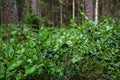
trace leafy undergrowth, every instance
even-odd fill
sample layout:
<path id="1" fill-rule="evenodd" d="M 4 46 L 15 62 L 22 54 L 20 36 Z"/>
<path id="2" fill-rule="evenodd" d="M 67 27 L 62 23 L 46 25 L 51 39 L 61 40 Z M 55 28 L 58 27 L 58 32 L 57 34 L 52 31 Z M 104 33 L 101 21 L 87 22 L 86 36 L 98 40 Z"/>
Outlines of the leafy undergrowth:
<path id="1" fill-rule="evenodd" d="M 39 30 L 35 31 L 27 24 L 23 24 L 23 23 L 16 26 L 12 24 L 9 28 L 1 27 L 0 32 L 0 79 L 3 80 L 99 80 L 119 80 L 120 78 L 120 27 L 118 22 L 117 24 L 112 20 L 107 19 L 97 25 L 91 22 L 86 22 L 84 23 L 80 26 L 74 26 L 74 28 L 69 28 L 69 29 L 64 27 L 62 28 L 47 28 L 41 25 Z"/>

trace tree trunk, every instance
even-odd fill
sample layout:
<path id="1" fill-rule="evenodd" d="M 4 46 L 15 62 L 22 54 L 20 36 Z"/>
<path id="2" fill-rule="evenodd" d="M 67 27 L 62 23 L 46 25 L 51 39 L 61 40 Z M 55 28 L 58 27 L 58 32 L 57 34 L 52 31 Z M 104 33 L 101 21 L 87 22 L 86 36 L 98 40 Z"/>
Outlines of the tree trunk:
<path id="1" fill-rule="evenodd" d="M 33 12 L 35 15 L 39 15 L 39 7 L 38 0 L 32 0 L 32 6 Z"/>
<path id="2" fill-rule="evenodd" d="M 85 0 L 85 11 L 89 20 L 93 21 L 94 19 L 94 11 L 93 4 L 93 0 Z"/>
<path id="3" fill-rule="evenodd" d="M 61 19 L 60 17 L 61 22 L 60 23 L 62 28 L 63 18 L 63 4 L 61 2 L 61 15 L 60 13 Z"/>
<path id="4" fill-rule="evenodd" d="M 95 21 L 98 22 L 98 0 L 96 0 L 95 12 Z"/>
<path id="5" fill-rule="evenodd" d="M 80 0 L 77 0 L 77 7 L 78 5 L 77 10 L 77 14 L 78 18 L 77 23 L 80 24 Z"/>
<path id="6" fill-rule="evenodd" d="M 82 9 L 82 10 L 85 14 L 85 1 L 83 1 L 81 5 Z M 82 22 L 84 22 L 84 17 L 82 17 Z"/>
<path id="7" fill-rule="evenodd" d="M 16 0 L 4 0 L 4 12 L 5 20 L 5 24 L 8 25 L 13 23 L 17 24 L 18 22 L 18 15 L 17 11 Z"/>
<path id="8" fill-rule="evenodd" d="M 0 10 L 0 14 L 1 22 L 0 23 L 3 24 L 4 23 L 3 12 L 3 7 L 1 5 Z"/>
<path id="9" fill-rule="evenodd" d="M 75 0 L 73 0 L 72 4 L 73 8 L 73 12 L 72 10 L 73 14 L 73 20 L 75 17 Z"/>

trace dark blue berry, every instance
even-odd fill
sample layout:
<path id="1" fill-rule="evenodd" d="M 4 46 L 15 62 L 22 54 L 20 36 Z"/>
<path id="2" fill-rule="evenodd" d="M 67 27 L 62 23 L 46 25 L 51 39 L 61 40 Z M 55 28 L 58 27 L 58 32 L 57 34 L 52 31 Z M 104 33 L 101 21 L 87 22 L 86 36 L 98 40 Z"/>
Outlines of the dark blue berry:
<path id="1" fill-rule="evenodd" d="M 33 47 L 36 48 L 36 46 Z"/>
<path id="2" fill-rule="evenodd" d="M 79 62 L 75 62 L 76 65 L 79 65 Z"/>
<path id="3" fill-rule="evenodd" d="M 109 64 L 110 67 L 114 67 L 114 65 L 113 64 Z"/>
<path id="4" fill-rule="evenodd" d="M 96 32 L 99 30 L 95 29 Z"/>
<path id="5" fill-rule="evenodd" d="M 94 38 L 95 43 L 97 40 L 97 38 Z"/>
<path id="6" fill-rule="evenodd" d="M 93 54 L 91 52 L 87 52 L 89 53 L 87 54 L 91 56 Z"/>
<path id="7" fill-rule="evenodd" d="M 86 31 L 91 32 L 91 30 L 89 29 Z"/>
<path id="8" fill-rule="evenodd" d="M 41 49 L 42 52 L 44 49 Z"/>
<path id="9" fill-rule="evenodd" d="M 68 48 L 69 47 L 67 43 L 65 43 L 60 47 L 64 48 Z"/>
<path id="10" fill-rule="evenodd" d="M 54 52 L 52 50 L 48 50 L 47 52 L 48 54 L 52 54 Z"/>

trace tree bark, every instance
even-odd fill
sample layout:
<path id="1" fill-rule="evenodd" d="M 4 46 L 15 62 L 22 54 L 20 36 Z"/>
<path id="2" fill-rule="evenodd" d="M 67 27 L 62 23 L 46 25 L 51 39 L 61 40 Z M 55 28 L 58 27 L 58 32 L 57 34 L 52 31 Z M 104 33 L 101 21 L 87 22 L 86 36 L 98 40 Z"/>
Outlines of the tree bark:
<path id="1" fill-rule="evenodd" d="M 96 0 L 95 12 L 95 21 L 98 22 L 98 0 Z"/>
<path id="2" fill-rule="evenodd" d="M 60 24 L 61 22 L 61 26 L 62 28 L 63 18 L 63 4 L 61 2 L 61 15 L 60 13 L 61 17 L 61 21 Z"/>
<path id="3" fill-rule="evenodd" d="M 18 15 L 16 3 L 16 0 L 4 0 L 4 12 L 5 20 L 5 24 L 8 25 L 13 23 L 17 24 L 18 22 Z"/>
<path id="4" fill-rule="evenodd" d="M 73 8 L 73 12 L 72 10 L 73 14 L 73 20 L 75 17 L 75 0 L 73 0 L 73 4 L 72 2 Z"/>
<path id="5" fill-rule="evenodd" d="M 32 6 L 33 12 L 35 15 L 39 15 L 39 7 L 38 0 L 32 0 Z"/>
<path id="6" fill-rule="evenodd" d="M 3 12 L 3 7 L 1 5 L 0 10 L 1 22 L 0 23 L 3 24 L 4 23 Z"/>
<path id="7" fill-rule="evenodd" d="M 93 0 L 85 0 L 85 11 L 89 20 L 93 21 L 94 19 L 94 11 L 93 4 Z"/>

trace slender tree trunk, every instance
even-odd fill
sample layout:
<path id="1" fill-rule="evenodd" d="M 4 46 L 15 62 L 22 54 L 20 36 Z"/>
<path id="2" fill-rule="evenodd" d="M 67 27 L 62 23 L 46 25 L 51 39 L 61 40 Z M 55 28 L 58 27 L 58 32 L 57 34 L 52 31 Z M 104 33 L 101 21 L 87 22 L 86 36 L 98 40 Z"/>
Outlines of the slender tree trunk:
<path id="1" fill-rule="evenodd" d="M 95 21 L 98 22 L 98 0 L 96 0 L 95 12 Z"/>
<path id="2" fill-rule="evenodd" d="M 106 14 L 105 13 L 104 10 L 105 12 L 105 1 L 103 0 L 102 3 L 102 15 Z"/>
<path id="3" fill-rule="evenodd" d="M 63 18 L 63 4 L 61 2 L 61 20 L 60 24 L 61 22 L 61 26 L 62 28 Z"/>
<path id="4" fill-rule="evenodd" d="M 25 0 L 24 1 L 20 0 L 16 0 L 17 4 L 15 5 L 17 5 L 18 15 L 18 21 L 22 20 L 24 15 L 27 13 L 24 13 L 24 10 L 26 5 Z"/>
<path id="5" fill-rule="evenodd" d="M 94 11 L 93 4 L 93 0 L 85 0 L 85 11 L 89 20 L 93 21 L 94 19 Z"/>
<path id="6" fill-rule="evenodd" d="M 103 6 L 102 11 L 102 15 L 105 15 L 106 17 L 110 17 L 111 12 L 110 11 L 110 6 L 111 8 L 110 4 L 110 0 L 103 0 Z"/>
<path id="7" fill-rule="evenodd" d="M 33 13 L 37 15 L 39 15 L 39 7 L 38 0 L 32 0 L 32 5 Z"/>
<path id="8" fill-rule="evenodd" d="M 80 0 L 76 1 L 78 2 L 78 13 L 77 13 L 79 18 L 80 14 Z"/>
<path id="9" fill-rule="evenodd" d="M 83 1 L 81 7 L 82 5 L 82 10 L 85 14 L 85 1 Z M 82 17 L 82 22 L 84 22 L 84 17 Z"/>
<path id="10" fill-rule="evenodd" d="M 73 4 L 72 2 L 73 8 L 73 12 L 72 10 L 73 14 L 73 20 L 75 17 L 75 0 L 73 0 Z"/>
<path id="11" fill-rule="evenodd" d="M 77 16 L 80 17 L 80 0 L 76 1 L 78 2 L 78 7 Z M 80 24 L 80 19 L 78 19 L 78 24 Z"/>
<path id="12" fill-rule="evenodd" d="M 63 11 L 63 22 L 65 26 L 67 23 L 66 17 L 67 11 L 67 2 L 68 1 L 64 0 Z"/>
<path id="13" fill-rule="evenodd" d="M 1 8 L 1 16 L 0 14 L 1 18 L 1 23 L 2 25 L 4 21 L 3 16 L 3 7 L 1 6 L 0 10 Z"/>
<path id="14" fill-rule="evenodd" d="M 115 15 L 114 16 L 116 17 L 120 15 L 118 15 L 119 13 L 118 7 L 119 1 L 120 0 L 116 0 L 115 4 L 116 3 L 114 6 L 115 6 Z"/>
<path id="15" fill-rule="evenodd" d="M 54 5 L 54 1 L 52 0 L 50 1 L 52 1 L 52 6 L 51 4 L 52 9 L 52 22 L 55 22 L 54 17 L 56 15 L 53 15 L 54 13 L 53 8 L 54 10 L 54 6 L 53 5 Z M 55 26 L 55 23 L 53 23 L 52 26 Z"/>
<path id="16" fill-rule="evenodd" d="M 18 21 L 18 16 L 16 4 L 16 0 L 4 0 L 4 12 L 5 16 L 4 14 L 5 18 L 5 24 L 8 25 L 12 23 L 16 23 L 17 25 Z"/>

